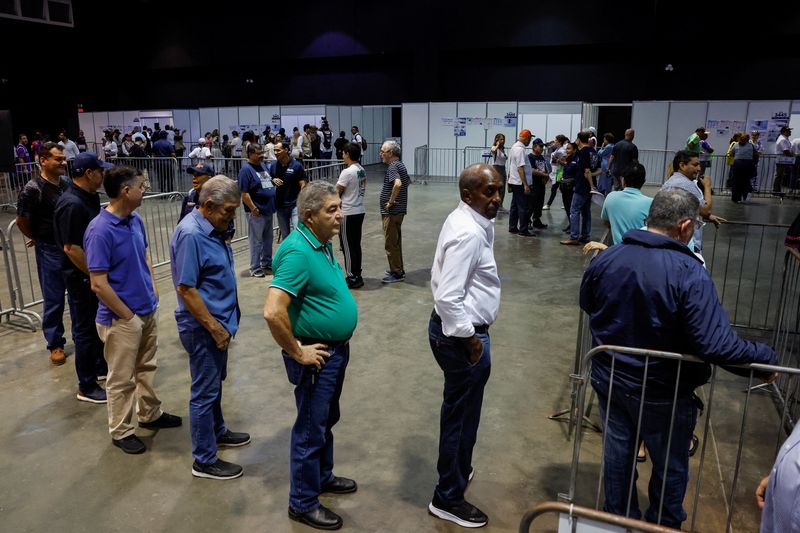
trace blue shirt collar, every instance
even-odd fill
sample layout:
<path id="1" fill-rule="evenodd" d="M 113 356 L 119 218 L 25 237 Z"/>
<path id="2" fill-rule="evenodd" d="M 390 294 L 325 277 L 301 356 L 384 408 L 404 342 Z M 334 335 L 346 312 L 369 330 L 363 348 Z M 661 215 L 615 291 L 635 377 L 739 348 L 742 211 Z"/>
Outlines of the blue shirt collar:
<path id="1" fill-rule="evenodd" d="M 108 211 L 107 207 L 101 210 L 100 215 L 105 217 L 109 219 L 113 226 L 117 226 L 121 224 L 129 224 L 134 217 L 134 212 L 133 212 L 125 218 L 120 218 Z"/>
<path id="2" fill-rule="evenodd" d="M 216 234 L 221 235 L 225 232 L 220 232 L 216 230 L 213 226 L 197 208 L 195 208 L 190 212 L 188 216 L 192 216 L 195 222 L 206 235 L 212 235 Z"/>
<path id="3" fill-rule="evenodd" d="M 669 249 L 677 251 L 690 257 L 701 263 L 703 262 L 690 250 L 686 244 L 665 235 L 646 230 L 632 229 L 625 233 L 623 237 L 623 244 L 636 245 L 652 248 Z"/>

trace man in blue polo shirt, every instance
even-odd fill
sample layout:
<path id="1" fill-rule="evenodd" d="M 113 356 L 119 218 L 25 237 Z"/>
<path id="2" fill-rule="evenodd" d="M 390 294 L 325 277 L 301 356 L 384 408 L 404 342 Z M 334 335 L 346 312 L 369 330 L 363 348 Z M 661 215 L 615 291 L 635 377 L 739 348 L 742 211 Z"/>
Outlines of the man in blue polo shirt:
<path id="1" fill-rule="evenodd" d="M 272 176 L 262 158 L 263 151 L 261 145 L 254 143 L 249 143 L 246 149 L 247 162 L 243 164 L 238 176 L 238 184 L 241 191 L 241 195 L 248 221 L 248 242 L 250 250 L 250 276 L 263 278 L 272 268 L 273 216 L 275 209 L 276 188 L 273 182 Z"/>
<path id="2" fill-rule="evenodd" d="M 646 172 L 643 166 L 637 162 L 633 162 L 619 179 L 624 190 L 610 192 L 604 202 L 601 212 L 601 219 L 607 222 L 611 228 L 613 244 L 618 244 L 622 242 L 623 235 L 630 229 L 640 229 L 644 227 L 652 202 L 652 198 L 645 195 L 641 192 L 641 188 L 644 184 L 646 179 Z"/>
<path id="3" fill-rule="evenodd" d="M 114 166 L 98 159 L 94 152 L 78 153 L 72 163 L 72 184 L 59 198 L 56 204 L 54 215 L 55 241 L 69 259 L 63 263 L 69 301 L 72 312 L 72 330 L 75 347 L 75 366 L 78 377 L 77 400 L 95 403 L 106 403 L 106 393 L 97 383 L 100 376 L 107 376 L 107 367 L 103 354 L 103 345 L 98 336 L 95 322 L 98 306 L 97 296 L 92 292 L 85 253 L 83 249 L 84 235 L 89 223 L 100 213 L 101 203 L 97 191 L 103 184 L 104 170 Z"/>
<path id="4" fill-rule="evenodd" d="M 221 407 L 222 381 L 226 378 L 229 342 L 238 329 L 240 315 L 232 250 L 224 238 L 229 224 L 235 217 L 241 197 L 237 183 L 224 176 L 217 176 L 208 180 L 202 187 L 199 197 L 199 207 L 188 214 L 177 227 L 170 244 L 172 278 L 178 295 L 178 306 L 175 313 L 180 339 L 189 356 L 189 363 L 192 381 L 189 414 L 194 461 L 192 472 L 193 476 L 214 479 L 232 479 L 242 475 L 242 467 L 217 457 L 217 447 L 240 447 L 250 442 L 249 434 L 232 432 L 225 425 Z"/>
<path id="5" fill-rule="evenodd" d="M 173 161 L 167 158 L 175 158 L 176 156 L 174 145 L 167 140 L 167 131 L 158 131 L 154 134 L 153 151 L 154 158 L 163 158 L 150 161 L 154 166 L 154 174 L 157 174 L 157 180 L 160 188 L 160 192 L 171 192 L 174 190 L 173 179 Z"/>
<path id="6" fill-rule="evenodd" d="M 277 142 L 274 148 L 276 160 L 268 162 L 268 171 L 276 188 L 275 197 L 275 207 L 282 240 L 289 235 L 291 230 L 297 227 L 298 217 L 296 205 L 298 196 L 301 190 L 306 184 L 306 177 L 303 165 L 290 155 L 291 148 L 282 142 Z"/>
<path id="7" fill-rule="evenodd" d="M 109 371 L 106 383 L 109 430 L 114 445 L 131 454 L 143 453 L 146 449 L 144 444 L 134 433 L 135 429 L 131 422 L 134 403 L 140 428 L 164 428 L 181 426 L 181 418 L 162 411 L 154 386 L 156 369 L 157 331 L 157 310 L 158 300 L 152 268 L 146 254 L 148 244 L 142 219 L 133 211 L 141 205 L 145 188 L 144 178 L 138 170 L 125 166 L 117 166 L 104 173 L 104 188 L 110 200 L 109 205 L 88 225 L 84 238 L 84 246 L 92 289 L 100 300 L 96 319 L 98 334 L 105 345 L 104 352 Z"/>
<path id="8" fill-rule="evenodd" d="M 291 485 L 288 514 L 291 519 L 319 529 L 333 530 L 342 527 L 342 518 L 319 503 L 319 495 L 324 492 L 340 494 L 356 492 L 356 481 L 333 475 L 333 440 L 332 427 L 340 420 L 339 399 L 349 358 L 349 340 L 357 324 L 357 307 L 345 281 L 345 275 L 334 256 L 331 239 L 339 233 L 342 219 L 341 200 L 336 188 L 331 184 L 319 181 L 307 185 L 300 194 L 297 203 L 301 221 L 281 245 L 274 259 L 274 276 L 268 292 L 263 314 L 274 338 L 281 348 L 289 381 L 295 386 L 297 414 L 291 437 Z"/>

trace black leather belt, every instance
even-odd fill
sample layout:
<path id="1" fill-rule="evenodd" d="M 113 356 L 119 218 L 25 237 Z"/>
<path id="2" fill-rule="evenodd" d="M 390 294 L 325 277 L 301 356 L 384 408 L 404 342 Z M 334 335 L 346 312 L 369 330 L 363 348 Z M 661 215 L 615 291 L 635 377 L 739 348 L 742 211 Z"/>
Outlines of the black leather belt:
<path id="1" fill-rule="evenodd" d="M 344 345 L 349 342 L 349 338 L 344 340 L 337 341 L 331 340 L 327 340 L 305 337 L 295 337 L 304 345 L 323 344 L 330 348 L 337 348 Z"/>
<path id="2" fill-rule="evenodd" d="M 488 332 L 489 325 L 473 325 L 474 329 L 476 333 L 484 334 Z M 442 324 L 441 317 L 436 313 L 435 308 L 431 314 L 430 319 L 434 322 L 440 325 Z"/>

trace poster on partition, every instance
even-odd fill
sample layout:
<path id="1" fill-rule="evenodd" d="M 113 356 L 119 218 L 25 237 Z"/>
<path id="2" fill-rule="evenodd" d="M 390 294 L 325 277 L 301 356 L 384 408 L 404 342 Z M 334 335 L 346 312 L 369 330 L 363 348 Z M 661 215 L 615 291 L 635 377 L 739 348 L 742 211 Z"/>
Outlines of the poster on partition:
<path id="1" fill-rule="evenodd" d="M 766 142 L 776 142 L 782 128 L 788 126 L 790 118 L 789 113 L 781 111 L 782 112 L 775 112 L 768 122 Z"/>
<path id="2" fill-rule="evenodd" d="M 447 127 L 453 127 L 455 122 L 454 118 L 447 117 L 443 117 L 442 119 L 441 117 L 442 125 L 442 126 Z"/>
<path id="3" fill-rule="evenodd" d="M 719 120 L 708 120 L 706 124 L 706 129 L 719 135 L 724 136 L 730 136 L 734 133 L 744 131 L 745 125 L 745 121 Z"/>
<path id="4" fill-rule="evenodd" d="M 466 127 L 468 119 L 463 117 L 459 117 L 454 120 L 454 126 L 453 124 L 454 132 L 454 136 L 461 137 L 466 135 Z"/>
<path id="5" fill-rule="evenodd" d="M 748 123 L 748 127 L 747 132 L 750 133 L 755 132 L 759 132 L 761 136 L 765 136 L 768 130 L 769 125 L 769 121 L 765 119 L 759 120 L 750 120 Z"/>
<path id="6" fill-rule="evenodd" d="M 517 127 L 517 116 L 515 112 L 510 112 L 505 115 L 502 126 L 508 127 L 515 128 Z"/>
<path id="7" fill-rule="evenodd" d="M 272 116 L 270 125 L 272 132 L 276 133 L 280 131 L 281 125 L 281 116 L 278 114 L 273 114 Z"/>

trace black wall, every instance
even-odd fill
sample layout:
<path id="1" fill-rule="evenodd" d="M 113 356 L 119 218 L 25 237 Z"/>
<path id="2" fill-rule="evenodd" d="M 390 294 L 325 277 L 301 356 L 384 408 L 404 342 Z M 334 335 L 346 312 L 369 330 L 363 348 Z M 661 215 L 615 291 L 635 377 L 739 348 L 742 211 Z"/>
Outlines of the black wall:
<path id="1" fill-rule="evenodd" d="M 75 29 L 0 20 L 0 108 L 12 109 L 15 133 L 40 128 L 50 132 L 72 121 L 79 103 L 88 111 L 270 104 L 392 104 L 417 101 L 557 101 L 624 102 L 654 99 L 739 99 L 800 98 L 800 12 L 790 9 L 778 16 L 754 6 L 745 15 L 728 2 L 703 2 L 687 12 L 682 4 L 653 1 L 587 2 L 581 0 L 567 4 L 482 4 L 476 7 L 464 2 L 304 2 L 304 13 L 294 4 L 201 3 L 180 1 L 127 0 L 108 10 L 85 0 L 74 0 Z M 667 63 L 673 64 L 673 72 L 663 70 Z"/>

